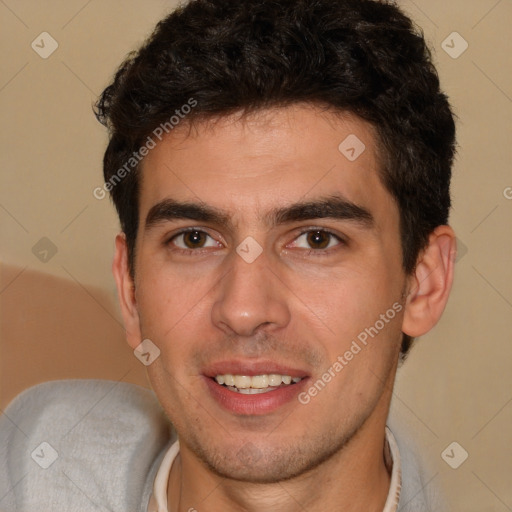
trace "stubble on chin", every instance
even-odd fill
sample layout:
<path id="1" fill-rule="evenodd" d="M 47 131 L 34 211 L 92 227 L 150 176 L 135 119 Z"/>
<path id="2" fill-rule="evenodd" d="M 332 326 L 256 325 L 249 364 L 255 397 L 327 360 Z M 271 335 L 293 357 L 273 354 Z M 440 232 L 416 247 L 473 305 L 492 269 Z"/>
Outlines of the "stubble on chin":
<path id="1" fill-rule="evenodd" d="M 285 445 L 276 445 L 270 442 L 272 434 L 261 434 L 258 439 L 237 442 L 233 440 L 232 446 L 219 446 L 198 439 L 196 434 L 187 433 L 184 437 L 180 437 L 180 443 L 185 444 L 189 449 L 208 470 L 219 477 L 235 481 L 257 484 L 267 484 L 284 482 L 288 480 L 307 475 L 326 462 L 342 454 L 343 450 L 357 435 L 365 423 L 370 413 L 360 415 L 362 417 L 353 425 L 349 426 L 342 432 L 332 432 L 316 434 L 305 432 L 300 439 L 290 441 Z M 278 428 L 286 429 L 286 422 Z M 225 437 L 229 440 L 229 432 Z"/>

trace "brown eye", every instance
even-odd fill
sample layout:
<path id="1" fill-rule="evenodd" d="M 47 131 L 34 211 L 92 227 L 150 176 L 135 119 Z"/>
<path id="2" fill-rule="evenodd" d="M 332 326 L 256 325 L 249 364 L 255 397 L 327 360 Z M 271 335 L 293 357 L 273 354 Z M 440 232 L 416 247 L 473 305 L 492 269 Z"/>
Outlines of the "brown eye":
<path id="1" fill-rule="evenodd" d="M 203 247 L 206 241 L 206 233 L 199 231 L 190 231 L 183 234 L 183 241 L 187 248 L 194 249 L 194 248 Z"/>
<path id="2" fill-rule="evenodd" d="M 304 232 L 293 241 L 293 246 L 302 249 L 306 249 L 312 251 L 316 251 L 320 252 L 344 243 L 343 239 L 331 232 L 323 229 L 311 229 Z"/>
<path id="3" fill-rule="evenodd" d="M 330 241 L 331 241 L 332 235 L 324 231 L 312 231 L 308 233 L 306 239 L 308 243 L 312 248 L 317 249 L 324 249 L 328 246 Z"/>
<path id="4" fill-rule="evenodd" d="M 190 229 L 177 234 L 169 240 L 169 243 L 174 245 L 180 249 L 185 250 L 191 250 L 212 247 L 221 247 L 209 234 L 204 231 L 194 229 Z"/>

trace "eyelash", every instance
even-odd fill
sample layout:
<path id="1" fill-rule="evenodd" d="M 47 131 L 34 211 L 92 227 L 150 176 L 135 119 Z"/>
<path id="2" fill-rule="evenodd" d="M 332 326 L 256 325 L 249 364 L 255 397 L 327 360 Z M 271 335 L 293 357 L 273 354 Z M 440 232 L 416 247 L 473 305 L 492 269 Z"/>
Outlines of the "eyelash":
<path id="1" fill-rule="evenodd" d="M 338 244 L 336 246 L 326 249 L 302 249 L 303 253 L 307 256 L 314 256 L 319 257 L 328 255 L 339 248 L 339 246 L 346 246 L 348 242 L 344 238 L 328 229 L 320 227 L 312 227 L 305 229 L 301 230 L 297 236 L 294 241 L 301 237 L 302 235 L 313 232 L 320 232 L 324 233 L 337 240 Z"/>
<path id="2" fill-rule="evenodd" d="M 338 244 L 334 247 L 326 249 L 302 249 L 306 254 L 308 256 L 312 255 L 317 256 L 324 256 L 331 253 L 334 250 L 341 245 L 347 245 L 347 242 L 344 238 L 328 229 L 319 227 L 311 227 L 306 229 L 301 230 L 294 239 L 294 242 L 296 240 L 305 234 L 317 231 L 324 233 L 332 237 L 338 241 Z M 184 234 L 191 232 L 196 232 L 203 233 L 212 238 L 208 232 L 198 228 L 191 227 L 189 228 L 183 229 L 173 235 L 164 242 L 164 245 L 167 246 L 172 243 L 173 240 Z M 173 249 L 174 251 L 187 256 L 200 255 L 204 252 L 200 248 L 196 249 L 183 249 L 178 247 Z"/>

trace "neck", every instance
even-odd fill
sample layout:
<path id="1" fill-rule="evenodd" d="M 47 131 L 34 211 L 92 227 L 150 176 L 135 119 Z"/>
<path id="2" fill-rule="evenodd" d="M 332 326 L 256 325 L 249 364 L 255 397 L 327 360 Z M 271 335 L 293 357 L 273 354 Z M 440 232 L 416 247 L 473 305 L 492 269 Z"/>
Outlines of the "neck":
<path id="1" fill-rule="evenodd" d="M 267 484 L 259 484 L 230 480 L 217 476 L 204 466 L 186 446 L 182 446 L 178 457 L 172 467 L 168 488 L 169 504 L 169 512 L 185 512 L 207 510 L 211 512 L 233 512 L 242 510 L 248 512 L 295 512 L 298 508 L 314 512 L 330 510 L 382 512 L 389 491 L 390 477 L 384 458 L 385 434 L 385 419 L 388 415 L 386 406 L 383 414 L 373 414 L 344 447 L 317 467 L 304 474 L 290 480 Z"/>

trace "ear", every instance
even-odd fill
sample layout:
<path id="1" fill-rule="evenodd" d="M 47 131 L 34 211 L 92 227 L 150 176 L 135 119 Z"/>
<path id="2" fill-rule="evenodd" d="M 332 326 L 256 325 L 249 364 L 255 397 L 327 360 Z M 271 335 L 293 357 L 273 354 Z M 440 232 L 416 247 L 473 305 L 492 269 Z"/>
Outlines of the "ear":
<path id="1" fill-rule="evenodd" d="M 444 225 L 436 228 L 430 235 L 428 245 L 420 255 L 415 270 L 409 280 L 408 293 L 402 327 L 404 334 L 415 337 L 423 335 L 433 328 L 440 318 L 447 302 L 453 281 L 454 265 L 456 253 L 456 242 L 455 235 L 451 227 Z"/>
<path id="2" fill-rule="evenodd" d="M 121 233 L 116 236 L 115 243 L 115 253 L 112 266 L 112 270 L 116 283 L 120 306 L 125 326 L 127 341 L 130 346 L 134 349 L 142 342 L 139 317 L 135 297 L 135 285 L 129 271 L 127 246 L 125 234 Z"/>

